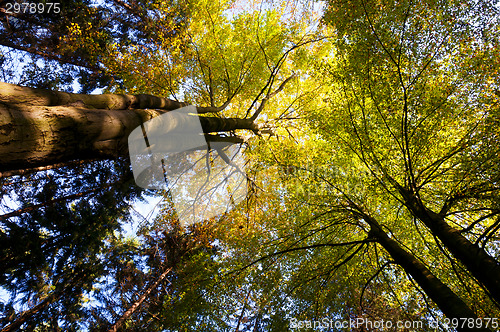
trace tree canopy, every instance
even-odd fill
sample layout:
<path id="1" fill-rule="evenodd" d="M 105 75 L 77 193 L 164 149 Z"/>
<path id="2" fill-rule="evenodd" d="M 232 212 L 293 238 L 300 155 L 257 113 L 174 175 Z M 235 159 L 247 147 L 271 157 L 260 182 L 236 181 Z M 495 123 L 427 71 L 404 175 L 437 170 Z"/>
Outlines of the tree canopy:
<path id="1" fill-rule="evenodd" d="M 0 252 L 0 325 L 3 331 L 282 331 L 286 330 L 493 331 L 499 329 L 500 301 L 499 99 L 500 5 L 497 1 L 401 1 L 369 0 L 312 2 L 182 1 L 66 1 L 59 15 L 7 13 L 2 4 L 1 62 L 3 75 L 0 93 Z M 128 134 L 151 119 L 188 105 L 194 105 L 207 145 L 194 165 L 215 172 L 215 158 L 245 174 L 247 195 L 240 203 L 229 194 L 230 210 L 190 225 L 182 224 L 172 191 L 140 188 L 134 180 L 127 145 Z M 245 163 L 241 170 L 216 146 L 237 146 Z M 72 82 L 79 81 L 80 94 L 70 93 Z M 166 175 L 180 165 L 167 165 L 161 164 Z M 100 87 L 103 94 L 87 94 Z M 14 67 L 20 59 L 28 65 Z"/>

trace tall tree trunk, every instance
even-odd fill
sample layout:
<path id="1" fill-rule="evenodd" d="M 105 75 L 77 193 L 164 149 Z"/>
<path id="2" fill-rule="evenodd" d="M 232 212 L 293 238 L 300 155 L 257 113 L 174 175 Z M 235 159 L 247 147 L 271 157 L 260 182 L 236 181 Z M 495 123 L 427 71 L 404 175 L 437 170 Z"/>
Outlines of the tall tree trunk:
<path id="1" fill-rule="evenodd" d="M 414 256 L 405 250 L 393 239 L 386 234 L 376 220 L 363 212 L 362 217 L 370 226 L 369 235 L 387 251 L 398 265 L 400 265 L 417 283 L 424 291 L 437 305 L 444 314 L 449 318 L 477 318 L 473 311 L 446 285 L 442 282 Z M 467 328 L 458 328 L 458 331 L 489 331 L 488 329 L 482 328 L 473 329 Z"/>
<path id="2" fill-rule="evenodd" d="M 483 249 L 473 243 L 466 238 L 456 229 L 452 227 L 445 221 L 444 217 L 427 208 L 419 198 L 413 193 L 405 189 L 400 187 L 399 190 L 402 195 L 409 210 L 430 229 L 435 236 L 441 240 L 443 244 L 467 269 L 489 292 L 493 299 L 500 304 L 500 264 Z"/>
<path id="3" fill-rule="evenodd" d="M 126 155 L 127 151 L 127 138 L 129 133 L 143 122 L 147 121 L 155 116 L 160 115 L 161 111 L 147 110 L 100 110 L 70 107 L 43 107 L 0 104 L 0 171 L 6 171 L 43 166 L 73 160 L 80 160 L 113 158 Z"/>
<path id="4" fill-rule="evenodd" d="M 143 107 L 168 108 L 166 99 L 143 95 L 144 97 L 111 95 L 78 95 L 39 89 L 22 88 L 13 85 L 2 83 L 0 94 L 0 172 L 35 168 L 74 160 L 111 159 L 122 156 L 128 156 L 128 136 L 132 130 L 149 120 L 166 112 L 156 109 L 127 109 L 131 104 Z M 199 117 L 203 130 L 207 133 L 239 129 L 258 130 L 258 126 L 251 119 Z M 98 109 L 82 107 L 87 105 L 105 107 L 114 107 L 114 109 Z M 55 106 L 43 106 L 75 101 L 75 105 Z M 81 103 L 79 97 L 84 97 Z"/>
<path id="5" fill-rule="evenodd" d="M 150 285 L 146 290 L 123 314 L 111 327 L 107 332 L 116 332 L 121 326 L 139 307 L 142 303 L 152 291 L 152 290 L 156 288 L 161 281 L 165 278 L 172 269 L 173 268 L 168 268 L 157 278 L 155 282 Z"/>

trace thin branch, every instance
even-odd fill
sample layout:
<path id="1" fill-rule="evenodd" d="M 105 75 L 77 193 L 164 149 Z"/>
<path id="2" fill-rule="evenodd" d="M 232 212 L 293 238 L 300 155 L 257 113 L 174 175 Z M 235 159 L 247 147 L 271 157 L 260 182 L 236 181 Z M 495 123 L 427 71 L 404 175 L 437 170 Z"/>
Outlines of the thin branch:
<path id="1" fill-rule="evenodd" d="M 365 239 L 363 240 L 353 241 L 342 243 L 336 243 L 316 244 L 307 246 L 291 248 L 280 251 L 266 255 L 246 265 L 238 270 L 243 270 L 255 264 L 268 258 L 280 255 L 283 255 L 287 253 L 296 251 L 305 250 L 323 247 L 336 247 L 352 245 L 361 244 L 365 244 L 374 241 L 370 239 Z"/>
<path id="2" fill-rule="evenodd" d="M 286 84 L 294 78 L 297 77 L 295 73 L 283 81 L 279 87 L 274 92 L 270 93 L 268 93 L 266 97 L 262 100 L 260 105 L 258 109 L 256 111 L 250 118 L 250 120 L 254 121 L 264 109 L 265 105 L 269 99 L 273 97 L 277 94 L 282 91 Z"/>
<path id="3" fill-rule="evenodd" d="M 363 306 L 362 302 L 365 290 L 366 290 L 371 281 L 373 281 L 383 270 L 386 267 L 391 264 L 395 264 L 395 262 L 391 260 L 392 261 L 388 261 L 381 266 L 376 272 L 375 274 L 370 277 L 363 287 L 360 297 L 360 306 L 363 310 Z"/>

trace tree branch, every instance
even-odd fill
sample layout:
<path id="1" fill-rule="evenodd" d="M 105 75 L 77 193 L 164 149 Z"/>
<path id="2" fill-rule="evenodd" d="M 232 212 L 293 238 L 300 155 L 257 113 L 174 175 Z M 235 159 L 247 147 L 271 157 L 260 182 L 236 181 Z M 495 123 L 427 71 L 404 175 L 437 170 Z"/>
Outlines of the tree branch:
<path id="1" fill-rule="evenodd" d="M 256 111 L 250 118 L 250 120 L 256 120 L 256 119 L 263 110 L 268 100 L 273 97 L 277 94 L 282 91 L 286 84 L 291 80 L 296 77 L 295 73 L 283 81 L 279 87 L 274 92 L 270 93 L 269 93 L 263 98 L 261 103 L 259 107 Z"/>
<path id="2" fill-rule="evenodd" d="M 268 258 L 287 253 L 295 251 L 312 249 L 316 248 L 325 247 L 336 247 L 352 245 L 360 244 L 364 244 L 375 241 L 367 238 L 367 239 L 342 243 L 336 243 L 316 244 L 307 246 L 290 248 L 280 251 L 266 255 L 244 266 L 239 270 L 243 270 L 255 264 Z"/>

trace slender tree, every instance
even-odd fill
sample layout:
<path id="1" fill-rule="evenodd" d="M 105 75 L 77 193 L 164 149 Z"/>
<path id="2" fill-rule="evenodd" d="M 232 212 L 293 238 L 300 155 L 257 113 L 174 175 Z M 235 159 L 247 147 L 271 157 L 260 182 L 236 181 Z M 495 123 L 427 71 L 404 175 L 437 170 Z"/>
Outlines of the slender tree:
<path id="1" fill-rule="evenodd" d="M 142 303 L 148 296 L 165 278 L 171 270 L 171 268 L 168 268 L 150 285 L 148 287 L 138 298 L 120 317 L 110 328 L 107 332 L 116 332 L 123 324 L 126 320 L 130 318 L 133 313 L 137 310 Z"/>

